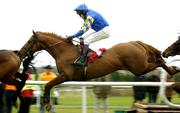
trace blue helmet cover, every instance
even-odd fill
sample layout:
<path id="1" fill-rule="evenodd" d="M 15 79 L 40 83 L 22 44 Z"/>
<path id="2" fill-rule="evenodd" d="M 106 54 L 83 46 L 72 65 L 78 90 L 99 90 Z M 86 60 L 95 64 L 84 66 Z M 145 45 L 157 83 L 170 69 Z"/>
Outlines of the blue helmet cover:
<path id="1" fill-rule="evenodd" d="M 74 11 L 83 11 L 87 12 L 89 10 L 86 4 L 82 4 L 80 5 L 77 7 L 76 7 Z"/>

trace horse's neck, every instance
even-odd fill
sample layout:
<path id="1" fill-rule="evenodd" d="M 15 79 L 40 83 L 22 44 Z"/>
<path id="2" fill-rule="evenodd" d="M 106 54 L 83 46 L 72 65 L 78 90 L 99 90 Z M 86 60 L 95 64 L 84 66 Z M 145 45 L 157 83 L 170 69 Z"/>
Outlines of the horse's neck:
<path id="1" fill-rule="evenodd" d="M 76 45 L 62 44 L 58 44 L 58 45 L 50 47 L 50 48 L 45 49 L 45 51 L 47 51 L 55 60 L 59 60 L 65 57 L 66 57 L 67 60 L 69 56 L 70 58 L 72 55 L 70 54 L 75 53 L 73 54 L 78 55 L 79 51 L 78 53 L 78 49 Z"/>
<path id="2" fill-rule="evenodd" d="M 17 54 L 22 62 L 22 58 L 23 59 L 27 56 L 27 52 L 22 52 L 25 50 L 21 49 L 20 50 Z"/>
<path id="3" fill-rule="evenodd" d="M 57 55 L 58 57 L 61 53 L 62 52 L 58 52 L 61 50 L 57 47 L 59 46 L 56 47 L 55 45 L 54 47 L 50 47 L 42 49 L 45 51 L 53 57 L 55 61 L 57 59 Z"/>

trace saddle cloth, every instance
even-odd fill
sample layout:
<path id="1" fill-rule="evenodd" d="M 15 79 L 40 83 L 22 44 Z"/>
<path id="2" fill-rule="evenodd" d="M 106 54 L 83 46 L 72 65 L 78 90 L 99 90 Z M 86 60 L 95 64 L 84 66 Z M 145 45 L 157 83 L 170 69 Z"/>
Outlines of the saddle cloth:
<path id="1" fill-rule="evenodd" d="M 103 48 L 100 48 L 100 50 L 99 48 L 97 52 L 92 50 L 88 52 L 88 56 L 87 54 L 88 58 L 88 62 L 91 63 L 93 62 L 102 56 L 102 55 L 105 51 L 107 49 Z"/>

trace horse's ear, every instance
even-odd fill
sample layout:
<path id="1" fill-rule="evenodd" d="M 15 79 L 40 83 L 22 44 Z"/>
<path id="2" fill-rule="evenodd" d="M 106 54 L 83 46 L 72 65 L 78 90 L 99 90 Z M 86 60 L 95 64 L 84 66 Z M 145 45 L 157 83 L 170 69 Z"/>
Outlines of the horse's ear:
<path id="1" fill-rule="evenodd" d="M 33 31 L 32 29 L 33 35 L 37 35 L 36 34 L 34 30 Z"/>
<path id="2" fill-rule="evenodd" d="M 180 36 L 178 36 L 178 40 L 180 40 Z"/>

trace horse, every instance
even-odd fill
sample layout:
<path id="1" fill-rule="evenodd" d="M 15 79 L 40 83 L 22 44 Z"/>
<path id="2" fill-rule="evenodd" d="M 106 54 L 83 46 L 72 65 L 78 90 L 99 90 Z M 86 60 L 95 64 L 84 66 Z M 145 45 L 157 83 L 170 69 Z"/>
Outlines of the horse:
<path id="1" fill-rule="evenodd" d="M 0 82 L 1 82 L 5 84 L 15 85 L 17 88 L 19 92 L 20 92 L 20 91 L 24 85 L 23 85 L 25 82 L 26 81 L 25 76 L 25 72 L 31 63 L 31 61 L 34 57 L 33 55 L 29 55 L 30 53 L 30 49 L 28 50 L 24 50 L 22 49 L 21 51 L 15 50 L 0 50 Z M 23 73 L 18 72 L 19 68 L 21 64 L 22 61 L 23 63 L 23 68 L 24 68 L 22 72 Z"/>
<path id="2" fill-rule="evenodd" d="M 134 75 L 139 76 L 151 71 L 158 67 L 162 67 L 164 69 L 170 74 L 174 74 L 178 72 L 174 67 L 168 67 L 165 63 L 165 62 L 161 56 L 161 52 L 155 48 L 150 45 L 147 44 L 140 41 L 129 41 L 131 42 L 124 43 L 120 43 L 116 45 L 113 46 L 105 51 L 100 58 L 98 58 L 95 62 L 89 63 L 88 64 L 87 69 L 86 80 L 88 80 L 99 77 L 104 76 L 117 70 L 128 70 L 134 74 Z M 23 50 L 27 50 L 31 48 L 31 52 L 34 53 L 38 51 L 43 50 L 47 51 L 55 60 L 56 66 L 59 72 L 59 75 L 54 79 L 48 82 L 45 86 L 44 95 L 44 99 L 43 99 L 46 110 L 50 110 L 49 100 L 50 96 L 50 92 L 51 88 L 57 85 L 67 81 L 84 81 L 84 69 L 80 67 L 73 65 L 73 63 L 79 56 L 80 53 L 78 47 L 70 41 L 65 37 L 60 36 L 54 33 L 38 31 L 33 31 L 33 33 L 29 40 L 26 42 L 22 48 Z"/>
<path id="3" fill-rule="evenodd" d="M 163 51 L 162 56 L 166 58 L 170 57 L 168 56 L 173 56 L 171 57 L 178 55 L 180 55 L 180 36 L 177 41 L 176 41 Z"/>
<path id="4" fill-rule="evenodd" d="M 180 55 L 180 35 L 178 38 L 178 40 L 177 40 L 163 51 L 162 56 L 166 58 L 171 57 L 169 56 L 173 57 L 177 55 Z M 180 93 L 180 82 L 179 84 L 178 82 L 173 84 L 172 83 L 171 88 L 177 92 L 178 93 Z M 177 61 L 179 61 L 178 59 Z"/>
<path id="5" fill-rule="evenodd" d="M 17 72 L 20 66 L 21 62 L 21 61 L 18 55 L 17 56 L 17 51 L 9 50 L 0 50 L 0 81 L 3 83 L 11 84 L 15 83 L 16 75 Z"/>

